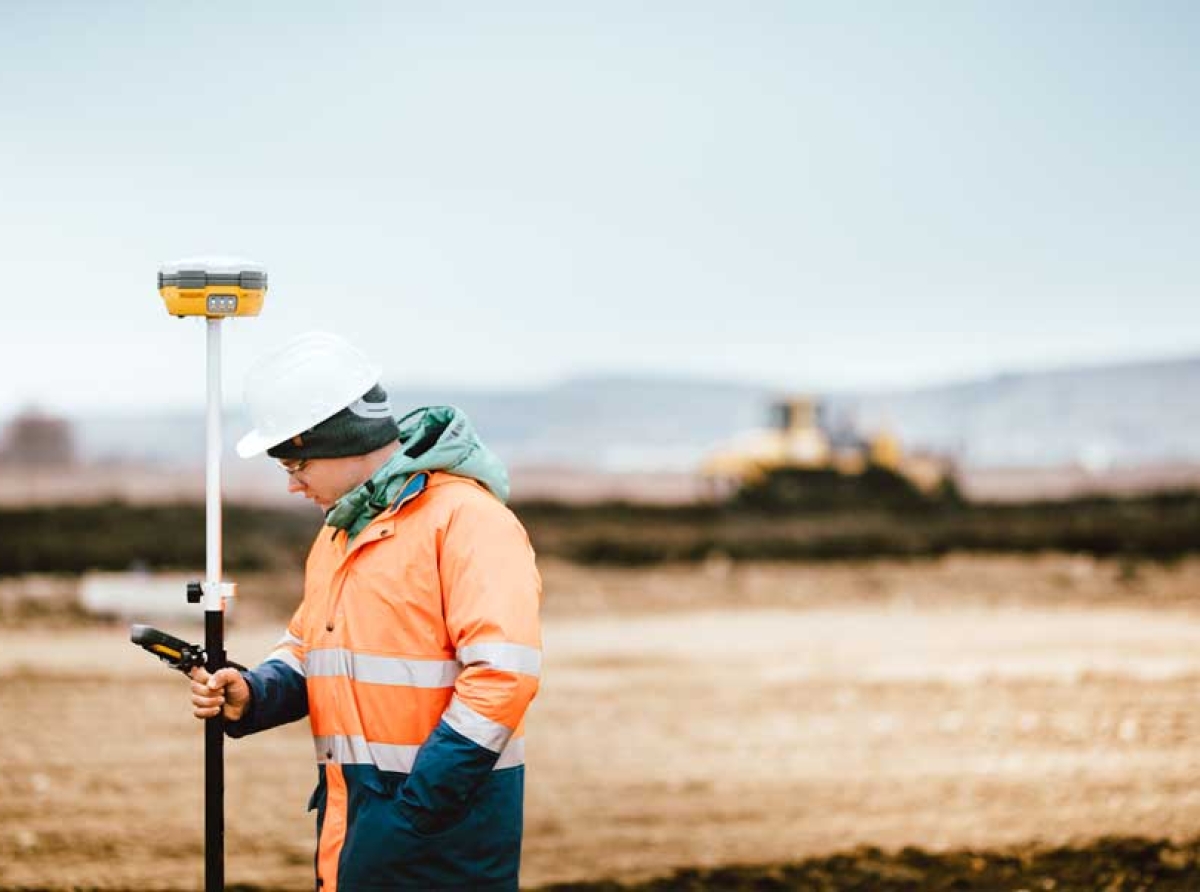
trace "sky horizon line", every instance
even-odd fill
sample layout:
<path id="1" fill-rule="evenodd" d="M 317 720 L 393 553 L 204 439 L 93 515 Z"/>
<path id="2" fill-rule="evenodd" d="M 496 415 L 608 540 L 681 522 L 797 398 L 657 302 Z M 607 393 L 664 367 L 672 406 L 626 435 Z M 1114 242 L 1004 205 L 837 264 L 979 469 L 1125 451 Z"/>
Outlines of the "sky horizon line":
<path id="1" fill-rule="evenodd" d="M 834 397 L 875 397 L 950 389 L 1006 379 L 1119 370 L 1200 362 L 1200 349 L 1192 351 L 1141 355 L 1071 363 L 1055 362 L 1039 365 L 1009 368 L 987 373 L 916 382 L 904 385 L 845 388 L 806 388 L 730 375 L 722 376 L 660 370 L 635 371 L 621 370 L 570 373 L 547 381 L 513 385 L 495 385 L 467 382 L 444 384 L 429 382 L 406 384 L 384 377 L 384 383 L 391 394 L 402 394 L 439 389 L 454 393 L 481 397 L 523 395 L 588 383 L 656 383 L 742 387 L 780 393 L 806 393 Z M 28 412 L 69 419 L 102 418 L 108 419 L 182 416 L 191 417 L 204 412 L 203 394 L 198 399 L 174 406 L 152 402 L 142 411 L 129 404 L 114 404 L 107 407 L 56 407 L 48 403 L 30 403 L 0 408 L 0 422 L 5 423 Z M 242 412 L 240 393 L 230 393 L 226 382 L 223 407 L 225 416 L 236 416 Z"/>

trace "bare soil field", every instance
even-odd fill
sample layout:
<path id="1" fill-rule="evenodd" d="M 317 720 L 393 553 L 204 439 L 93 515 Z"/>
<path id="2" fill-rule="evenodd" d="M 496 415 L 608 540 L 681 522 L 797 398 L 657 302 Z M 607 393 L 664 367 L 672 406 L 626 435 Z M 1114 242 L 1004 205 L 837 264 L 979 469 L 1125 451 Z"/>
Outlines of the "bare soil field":
<path id="1" fill-rule="evenodd" d="M 1200 889 L 1194 840 L 1200 823 L 1200 561 L 1133 565 L 1053 555 L 1031 559 L 972 557 L 936 561 L 806 565 L 709 564 L 648 570 L 589 569 L 546 563 L 544 686 L 530 714 L 524 884 L 611 890 L 610 880 L 659 889 Z M 0 889 L 196 889 L 202 886 L 202 733 L 189 713 L 184 680 L 126 642 L 125 626 L 86 623 L 43 602 L 33 614 L 12 608 L 0 630 L 0 720 L 8 733 L 0 754 Z M 227 875 L 231 888 L 311 889 L 312 822 L 303 805 L 316 776 L 306 729 L 302 723 L 227 745 Z M 246 663 L 269 651 L 284 602 L 275 578 L 274 596 L 231 618 L 230 654 Z M 1103 884 L 1068 879 L 1077 864 L 1114 865 Z M 1105 836 L 1149 837 L 1157 842 L 1095 844 Z M 950 866 L 983 884 L 948 884 Z M 241 597 L 254 603 L 256 588 L 247 580 Z"/>

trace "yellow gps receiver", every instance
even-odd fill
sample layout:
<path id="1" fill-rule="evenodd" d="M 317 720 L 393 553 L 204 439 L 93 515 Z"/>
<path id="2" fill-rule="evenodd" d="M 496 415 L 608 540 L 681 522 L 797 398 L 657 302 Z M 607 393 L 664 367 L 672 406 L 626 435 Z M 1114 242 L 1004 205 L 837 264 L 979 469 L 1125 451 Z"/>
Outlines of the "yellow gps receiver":
<path id="1" fill-rule="evenodd" d="M 178 317 L 195 316 L 214 318 L 259 315 L 267 286 L 267 274 L 263 265 L 255 262 L 233 258 L 210 257 L 185 259 L 164 264 L 158 272 L 158 289 L 170 314 Z"/>

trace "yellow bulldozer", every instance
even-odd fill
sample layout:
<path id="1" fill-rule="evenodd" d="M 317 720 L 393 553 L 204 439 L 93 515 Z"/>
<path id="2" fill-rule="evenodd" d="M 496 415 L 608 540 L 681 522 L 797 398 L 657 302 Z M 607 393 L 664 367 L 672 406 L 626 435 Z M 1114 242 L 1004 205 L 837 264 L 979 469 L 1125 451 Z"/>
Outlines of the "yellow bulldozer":
<path id="1" fill-rule="evenodd" d="M 950 474 L 950 462 L 937 456 L 906 454 L 896 436 L 884 429 L 865 437 L 851 427 L 834 428 L 829 422 L 826 405 L 812 396 L 792 396 L 775 402 L 771 407 L 771 425 L 766 429 L 749 432 L 709 455 L 701 465 L 701 475 L 709 482 L 713 495 L 725 495 L 759 483 L 774 472 L 786 470 L 822 472 L 835 472 L 846 477 L 859 477 L 871 469 L 883 469 L 904 478 L 919 492 L 932 496 L 944 486 Z"/>

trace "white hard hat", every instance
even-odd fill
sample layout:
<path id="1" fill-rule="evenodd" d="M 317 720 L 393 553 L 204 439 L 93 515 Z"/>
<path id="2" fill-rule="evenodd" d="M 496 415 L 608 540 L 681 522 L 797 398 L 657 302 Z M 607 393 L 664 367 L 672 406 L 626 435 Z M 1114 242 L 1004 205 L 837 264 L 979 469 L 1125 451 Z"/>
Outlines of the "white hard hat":
<path id="1" fill-rule="evenodd" d="M 382 369 L 340 336 L 322 332 L 310 332 L 295 337 L 275 351 L 260 358 L 246 374 L 245 399 L 254 428 L 239 441 L 236 448 L 240 457 L 249 458 L 306 431 L 353 403 L 380 381 Z"/>

